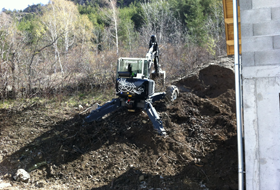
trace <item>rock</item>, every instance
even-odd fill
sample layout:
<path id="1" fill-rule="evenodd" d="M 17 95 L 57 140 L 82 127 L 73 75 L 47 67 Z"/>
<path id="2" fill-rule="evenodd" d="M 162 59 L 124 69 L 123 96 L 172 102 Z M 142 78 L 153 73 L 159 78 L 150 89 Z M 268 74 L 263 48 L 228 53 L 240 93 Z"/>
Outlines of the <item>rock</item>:
<path id="1" fill-rule="evenodd" d="M 82 110 L 83 108 L 83 106 L 81 105 L 79 105 L 79 110 Z"/>
<path id="2" fill-rule="evenodd" d="M 143 183 L 142 181 L 139 187 L 141 188 L 139 189 L 146 189 L 147 188 L 147 184 L 144 180 Z"/>
<path id="3" fill-rule="evenodd" d="M 0 189 L 4 189 L 12 186 L 10 183 L 2 182 L 4 181 L 0 180 Z"/>
<path id="4" fill-rule="evenodd" d="M 139 181 L 143 181 L 144 179 L 144 175 L 142 175 L 139 177 Z"/>
<path id="5" fill-rule="evenodd" d="M 27 183 L 28 183 L 28 182 L 30 178 L 30 176 L 28 172 L 27 172 L 23 169 L 18 169 L 16 173 L 13 177 L 13 179 L 17 181 L 21 181 Z"/>
<path id="6" fill-rule="evenodd" d="M 90 111 L 96 110 L 99 106 L 98 102 L 97 104 L 96 102 L 93 106 L 92 104 Z"/>
<path id="7" fill-rule="evenodd" d="M 11 174 L 8 174 L 8 173 L 4 175 L 3 178 L 3 179 L 7 179 L 11 178 Z"/>
<path id="8" fill-rule="evenodd" d="M 11 164 L 15 164 L 19 161 L 16 159 L 11 159 L 10 162 Z"/>
<path id="9" fill-rule="evenodd" d="M 43 188 L 45 186 L 46 182 L 42 180 L 38 181 L 35 183 L 36 187 Z"/>
<path id="10" fill-rule="evenodd" d="M 146 120 L 142 120 L 142 123 L 145 124 L 148 122 Z"/>
<path id="11" fill-rule="evenodd" d="M 42 154 L 43 153 L 39 152 L 38 151 L 37 156 L 40 160 L 42 158 Z"/>
<path id="12" fill-rule="evenodd" d="M 56 167 L 50 166 L 50 173 L 51 175 L 55 175 L 55 171 L 54 168 Z"/>

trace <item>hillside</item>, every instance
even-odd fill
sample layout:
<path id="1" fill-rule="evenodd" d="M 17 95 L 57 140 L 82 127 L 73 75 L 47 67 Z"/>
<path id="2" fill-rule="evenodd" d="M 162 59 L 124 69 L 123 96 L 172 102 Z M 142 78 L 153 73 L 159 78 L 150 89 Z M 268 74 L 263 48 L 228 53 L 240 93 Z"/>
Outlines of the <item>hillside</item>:
<path id="1" fill-rule="evenodd" d="M 159 190 L 170 189 L 237 189 L 237 153 L 235 108 L 234 75 L 232 68 L 233 60 L 228 58 L 220 58 L 219 60 L 196 69 L 193 73 L 174 82 L 181 90 L 180 96 L 173 104 L 163 101 L 157 102 L 155 106 L 167 130 L 168 136 L 164 137 L 157 135 L 153 130 L 153 126 L 146 113 L 141 111 L 137 113 L 128 113 L 124 111 L 110 114 L 101 121 L 88 124 L 83 122 L 83 118 L 89 113 L 90 107 L 96 104 L 89 99 L 90 105 L 83 105 L 80 109 L 68 106 L 66 101 L 60 110 L 42 102 L 26 102 L 10 108 L 0 110 L 1 117 L 0 124 L 0 187 L 4 184 L 8 185 L 7 189 L 110 189 L 155 189 Z M 12 177 L 18 168 L 24 168 L 31 175 L 29 183 L 13 181 Z"/>
<path id="2" fill-rule="evenodd" d="M 97 5 L 101 7 L 108 6 L 108 1 L 104 0 L 70 0 L 77 4 L 84 5 L 88 5 L 95 6 Z M 121 7 L 128 6 L 132 3 L 145 2 L 144 0 L 118 0 L 117 2 L 118 6 L 123 6 Z"/>
<path id="3" fill-rule="evenodd" d="M 110 6 L 101 6 L 102 3 L 109 2 L 104 0 L 88 1 L 53 0 L 48 5 L 33 5 L 28 7 L 23 11 L 5 11 L 0 14 L 0 52 L 1 56 L 0 79 L 0 99 L 4 101 L 11 99 L 31 98 L 40 94 L 46 97 L 68 87 L 78 89 L 80 84 L 86 82 L 93 86 L 96 81 L 104 81 L 104 83 L 113 83 L 113 79 L 116 72 L 116 60 L 120 57 L 145 57 L 151 35 L 156 35 L 160 50 L 160 57 L 162 68 L 168 71 L 167 80 L 185 76 L 193 68 L 200 64 L 224 54 L 225 47 L 222 5 L 221 1 L 207 0 L 208 1 L 178 0 L 163 1 L 159 0 L 142 3 L 138 0 L 136 4 L 129 1 L 111 1 Z M 61 84 L 53 80 L 54 76 L 62 76 Z M 77 76 L 84 76 L 80 81 Z M 76 86 L 70 85 L 75 83 Z"/>

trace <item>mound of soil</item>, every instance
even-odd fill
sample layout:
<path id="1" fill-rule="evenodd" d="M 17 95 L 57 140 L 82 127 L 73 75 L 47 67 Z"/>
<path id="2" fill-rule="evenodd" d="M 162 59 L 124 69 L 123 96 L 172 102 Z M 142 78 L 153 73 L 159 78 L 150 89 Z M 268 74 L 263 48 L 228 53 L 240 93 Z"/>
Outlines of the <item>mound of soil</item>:
<path id="1" fill-rule="evenodd" d="M 174 82 L 181 90 L 180 95 L 176 101 L 171 104 L 162 100 L 154 104 L 163 122 L 168 135 L 164 137 L 156 134 L 153 129 L 152 123 L 145 112 L 129 113 L 124 110 L 109 115 L 101 121 L 88 124 L 83 122 L 83 118 L 90 112 L 78 113 L 82 111 L 65 110 L 55 114 L 45 105 L 37 104 L 14 110 L 0 110 L 0 132 L 0 179 L 11 184 L 10 189 L 34 189 L 38 188 L 51 189 L 125 189 L 130 190 L 135 189 L 204 189 L 238 189 L 237 152 L 235 106 L 234 77 L 233 70 L 217 64 L 200 69 L 190 76 Z M 20 167 L 29 172 L 31 178 L 28 183 L 12 181 L 12 176 Z"/>
<path id="2" fill-rule="evenodd" d="M 177 80 L 172 83 L 179 87 L 181 91 L 191 92 L 195 94 L 200 97 L 205 98 L 205 97 L 214 98 L 219 96 L 224 93 L 229 89 L 233 89 L 234 91 L 235 85 L 235 78 L 232 66 L 234 64 L 230 64 L 233 59 L 227 58 L 221 58 L 220 62 L 216 61 L 217 62 L 210 63 L 210 65 L 204 66 L 197 68 L 194 72 L 187 76 Z"/>

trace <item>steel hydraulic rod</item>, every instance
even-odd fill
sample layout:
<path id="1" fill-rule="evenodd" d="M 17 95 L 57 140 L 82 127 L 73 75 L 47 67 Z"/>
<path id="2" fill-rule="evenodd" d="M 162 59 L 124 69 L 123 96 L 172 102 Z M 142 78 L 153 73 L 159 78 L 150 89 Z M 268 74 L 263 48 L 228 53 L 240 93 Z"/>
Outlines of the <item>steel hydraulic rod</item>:
<path id="1" fill-rule="evenodd" d="M 237 0 L 233 0 L 233 14 L 234 34 L 234 54 L 235 74 L 235 83 L 236 103 L 236 109 L 237 129 L 237 134 L 238 154 L 238 189 L 240 190 L 244 190 L 244 176 L 243 149 L 242 129 L 241 112 L 241 97 L 240 76 L 240 70 L 239 49 L 239 40 L 238 19 L 238 7 Z"/>

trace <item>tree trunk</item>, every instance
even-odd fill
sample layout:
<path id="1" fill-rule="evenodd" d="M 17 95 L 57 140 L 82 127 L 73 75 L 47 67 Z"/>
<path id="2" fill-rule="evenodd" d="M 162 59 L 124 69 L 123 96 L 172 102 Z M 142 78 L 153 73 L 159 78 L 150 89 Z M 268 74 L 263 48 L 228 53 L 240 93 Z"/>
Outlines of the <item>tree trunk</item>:
<path id="1" fill-rule="evenodd" d="M 118 37 L 117 22 L 116 7 L 116 1 L 114 0 L 109 1 L 111 2 L 111 6 L 113 11 L 113 18 L 115 30 L 115 37 L 116 43 L 117 53 L 116 51 L 118 57 L 119 52 L 118 41 Z"/>

